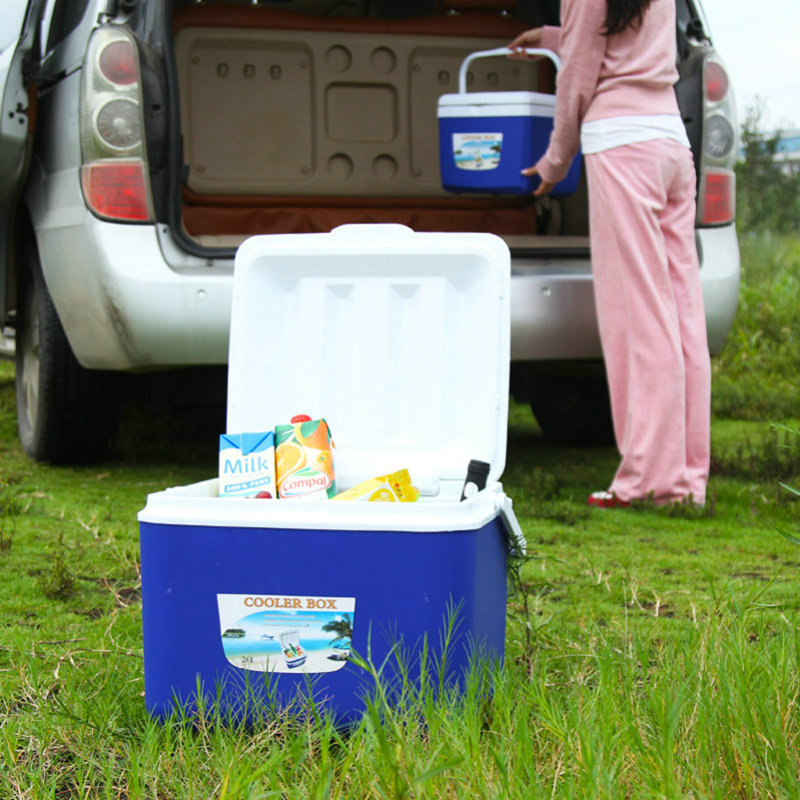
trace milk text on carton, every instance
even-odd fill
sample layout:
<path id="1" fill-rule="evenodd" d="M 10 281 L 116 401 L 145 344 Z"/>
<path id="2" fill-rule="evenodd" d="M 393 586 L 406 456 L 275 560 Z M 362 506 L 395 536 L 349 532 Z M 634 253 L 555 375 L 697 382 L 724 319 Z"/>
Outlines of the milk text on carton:
<path id="1" fill-rule="evenodd" d="M 250 474 L 256 474 L 265 472 L 273 469 L 273 458 L 267 458 L 260 455 L 248 457 L 240 456 L 236 458 L 224 458 L 223 475 Z M 263 480 L 269 480 L 268 477 Z"/>

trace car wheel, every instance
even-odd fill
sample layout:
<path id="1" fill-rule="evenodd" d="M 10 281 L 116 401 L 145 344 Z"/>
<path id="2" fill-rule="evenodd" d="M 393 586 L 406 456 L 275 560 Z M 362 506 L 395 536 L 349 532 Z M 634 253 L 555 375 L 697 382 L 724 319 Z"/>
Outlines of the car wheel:
<path id="1" fill-rule="evenodd" d="M 599 446 L 611 445 L 615 442 L 607 384 L 604 377 L 588 376 L 557 376 L 537 376 L 535 389 L 530 398 L 531 409 L 545 437 L 555 443 L 568 445 Z"/>
<path id="2" fill-rule="evenodd" d="M 37 259 L 34 255 L 29 261 L 31 268 L 21 281 L 16 336 L 16 377 L 15 381 L 18 427 L 23 451 L 36 460 L 56 464 L 83 463 L 100 460 L 109 454 L 115 419 L 115 405 L 113 395 L 113 376 L 108 373 L 86 370 L 78 362 L 71 349 L 44 281 Z"/>

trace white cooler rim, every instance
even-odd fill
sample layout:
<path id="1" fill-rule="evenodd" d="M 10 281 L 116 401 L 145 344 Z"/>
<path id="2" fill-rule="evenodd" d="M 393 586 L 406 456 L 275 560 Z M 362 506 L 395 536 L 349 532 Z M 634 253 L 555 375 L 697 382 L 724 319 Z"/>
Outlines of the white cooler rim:
<path id="1" fill-rule="evenodd" d="M 532 107 L 555 108 L 556 95 L 529 91 L 516 91 L 514 92 L 489 92 L 453 93 L 442 95 L 438 98 L 438 106 L 498 105 L 526 105 Z"/>
<path id="2" fill-rule="evenodd" d="M 536 107 L 537 113 L 531 113 L 533 107 L 529 105 L 488 105 L 450 106 L 440 106 L 437 115 L 439 119 L 458 118 L 462 119 L 488 117 L 514 118 L 518 117 L 542 119 L 549 119 L 554 117 L 555 107 Z"/>
<path id="3" fill-rule="evenodd" d="M 169 526 L 220 527 L 310 530 L 420 532 L 460 532 L 479 529 L 500 516 L 511 537 L 519 543 L 521 532 L 512 509 L 512 502 L 503 491 L 500 483 L 492 482 L 482 491 L 465 501 L 419 501 L 415 503 L 388 503 L 372 502 L 265 500 L 240 497 L 218 498 L 218 478 L 208 480 L 184 486 L 174 487 L 148 495 L 146 506 L 138 514 L 139 522 Z"/>

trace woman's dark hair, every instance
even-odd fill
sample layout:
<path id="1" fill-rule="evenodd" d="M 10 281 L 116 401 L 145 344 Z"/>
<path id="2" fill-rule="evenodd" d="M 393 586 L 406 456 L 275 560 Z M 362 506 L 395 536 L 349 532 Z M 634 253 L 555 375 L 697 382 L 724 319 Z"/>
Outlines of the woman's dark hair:
<path id="1" fill-rule="evenodd" d="M 630 26 L 638 27 L 641 23 L 643 14 L 650 4 L 651 0 L 607 0 L 607 11 L 604 34 L 608 35 L 621 33 Z"/>

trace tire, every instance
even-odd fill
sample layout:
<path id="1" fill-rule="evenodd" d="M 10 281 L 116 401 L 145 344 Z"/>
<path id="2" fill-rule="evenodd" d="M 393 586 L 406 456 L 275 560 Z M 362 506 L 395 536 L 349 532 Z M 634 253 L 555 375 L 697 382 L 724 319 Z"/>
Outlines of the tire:
<path id="1" fill-rule="evenodd" d="M 71 349 L 44 281 L 37 257 L 34 251 L 27 260 L 30 268 L 21 278 L 16 333 L 16 372 L 15 385 L 19 436 L 24 452 L 35 460 L 55 464 L 89 463 L 105 459 L 110 451 L 115 422 L 114 382 L 111 373 L 87 370 L 78 363 Z"/>
<path id="2" fill-rule="evenodd" d="M 576 446 L 607 446 L 615 443 L 608 390 L 605 378 L 597 376 L 545 375 L 537 376 L 534 390 L 530 397 L 530 406 L 546 439 L 558 444 Z"/>

